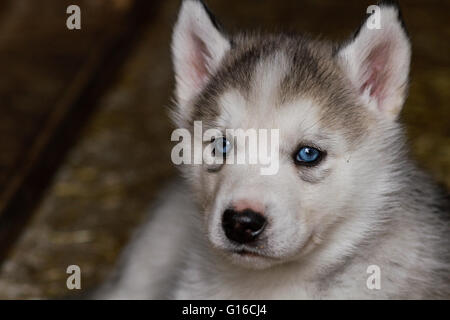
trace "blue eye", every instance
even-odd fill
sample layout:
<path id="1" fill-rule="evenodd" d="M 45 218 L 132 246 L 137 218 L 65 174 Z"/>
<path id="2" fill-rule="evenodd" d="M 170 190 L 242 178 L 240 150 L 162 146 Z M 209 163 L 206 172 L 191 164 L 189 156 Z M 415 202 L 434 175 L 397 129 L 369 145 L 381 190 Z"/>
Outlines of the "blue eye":
<path id="1" fill-rule="evenodd" d="M 228 153 L 231 149 L 232 146 L 230 141 L 228 140 L 224 137 L 223 137 L 215 140 L 214 145 L 214 152 L 215 154 L 224 155 Z"/>
<path id="2" fill-rule="evenodd" d="M 322 153 L 322 152 L 317 149 L 312 147 L 305 146 L 300 148 L 295 157 L 295 159 L 297 163 L 310 165 L 320 160 Z"/>

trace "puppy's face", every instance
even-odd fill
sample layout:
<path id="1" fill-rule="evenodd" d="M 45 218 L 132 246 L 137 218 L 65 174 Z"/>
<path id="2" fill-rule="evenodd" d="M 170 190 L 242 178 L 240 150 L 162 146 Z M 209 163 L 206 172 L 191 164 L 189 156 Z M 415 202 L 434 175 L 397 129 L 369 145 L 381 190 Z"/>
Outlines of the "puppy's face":
<path id="1" fill-rule="evenodd" d="M 389 179 L 401 150 L 396 119 L 404 101 L 409 65 L 410 48 L 395 7 L 381 7 L 382 29 L 370 29 L 364 24 L 355 39 L 338 49 L 329 44 L 303 38 L 283 35 L 224 37 L 201 2 L 188 0 L 183 3 L 173 35 L 173 55 L 176 78 L 176 93 L 177 105 L 173 115 L 177 125 L 188 129 L 194 135 L 195 121 L 201 121 L 202 133 L 212 129 L 214 134 L 206 137 L 195 135 L 191 144 L 204 147 L 205 153 L 222 160 L 223 164 L 205 162 L 184 166 L 183 171 L 190 182 L 203 212 L 204 228 L 212 245 L 236 263 L 247 267 L 262 268 L 286 261 L 299 259 L 327 242 L 350 244 L 353 239 L 362 237 L 376 222 L 375 209 L 382 200 L 383 194 L 395 188 Z M 261 163 L 259 150 L 265 150 L 270 159 L 268 163 Z M 258 161 L 251 163 L 249 159 L 256 151 Z M 254 140 L 245 133 L 257 133 Z M 256 150 L 249 146 L 256 141 Z"/>

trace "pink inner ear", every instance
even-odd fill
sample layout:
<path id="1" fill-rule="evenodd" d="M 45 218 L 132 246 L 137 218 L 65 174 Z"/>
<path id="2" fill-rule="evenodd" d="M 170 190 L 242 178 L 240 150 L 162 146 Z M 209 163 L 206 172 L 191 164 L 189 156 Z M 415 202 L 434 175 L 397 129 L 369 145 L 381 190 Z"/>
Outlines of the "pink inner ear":
<path id="1" fill-rule="evenodd" d="M 385 98 L 387 93 L 385 92 L 389 89 L 390 69 L 390 48 L 389 43 L 386 42 L 380 45 L 379 45 L 373 49 L 365 60 L 363 64 L 365 67 L 365 72 L 364 77 L 366 80 L 362 85 L 360 90 L 362 94 L 367 88 L 370 88 L 370 96 L 376 99 L 380 105 Z"/>
<path id="2" fill-rule="evenodd" d="M 207 59 L 210 58 L 209 52 L 204 42 L 195 34 L 191 34 L 193 46 L 190 51 L 189 55 L 189 64 L 191 65 L 189 77 L 190 77 L 198 87 L 203 86 L 209 76 L 208 63 Z"/>

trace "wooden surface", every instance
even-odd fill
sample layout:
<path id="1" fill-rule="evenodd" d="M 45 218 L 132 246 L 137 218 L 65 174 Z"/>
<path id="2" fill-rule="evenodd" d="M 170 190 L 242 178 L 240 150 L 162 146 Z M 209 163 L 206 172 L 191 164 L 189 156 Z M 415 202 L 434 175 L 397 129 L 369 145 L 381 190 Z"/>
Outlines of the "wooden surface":
<path id="1" fill-rule="evenodd" d="M 0 263 L 26 223 L 47 185 L 70 147 L 76 139 L 78 132 L 94 109 L 96 101 L 110 84 L 121 65 L 125 60 L 134 41 L 150 18 L 155 6 L 145 1 L 119 1 L 113 2 L 101 1 L 94 5 L 88 1 L 75 2 L 82 8 L 82 30 L 70 30 L 66 29 L 66 9 L 71 1 L 44 1 L 39 3 L 31 1 L 13 1 L 3 4 L 5 12 L 9 12 L 0 28 L 3 32 L 0 38 L 0 60 L 6 65 L 0 85 L 2 104 L 0 123 L 1 132 L 0 139 L 0 235 Z"/>

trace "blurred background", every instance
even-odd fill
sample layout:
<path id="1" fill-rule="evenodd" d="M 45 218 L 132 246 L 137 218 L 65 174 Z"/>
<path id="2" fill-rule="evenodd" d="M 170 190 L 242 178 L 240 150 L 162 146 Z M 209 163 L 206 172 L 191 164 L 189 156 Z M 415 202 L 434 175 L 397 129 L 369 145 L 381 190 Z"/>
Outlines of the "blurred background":
<path id="1" fill-rule="evenodd" d="M 161 187 L 177 173 L 170 161 L 170 135 L 172 128 L 166 116 L 174 83 L 170 59 L 170 39 L 180 0 L 151 1 L 141 0 L 40 0 L 0 0 L 0 299 L 33 298 L 57 298 L 80 294 L 79 290 L 69 291 L 66 286 L 66 268 L 73 263 L 81 267 L 83 292 L 100 283 L 112 268 L 121 250 L 134 229 L 145 217 L 147 209 Z M 402 115 L 413 152 L 420 166 L 427 169 L 448 191 L 450 184 L 450 26 L 448 19 L 450 1 L 404 0 L 400 2 L 413 45 L 410 94 Z M 210 0 L 206 2 L 228 31 L 256 28 L 271 31 L 281 30 L 305 32 L 340 41 L 344 40 L 358 27 L 365 16 L 366 8 L 376 1 L 297 0 Z M 66 29 L 67 8 L 72 3 L 81 7 L 81 30 Z"/>

